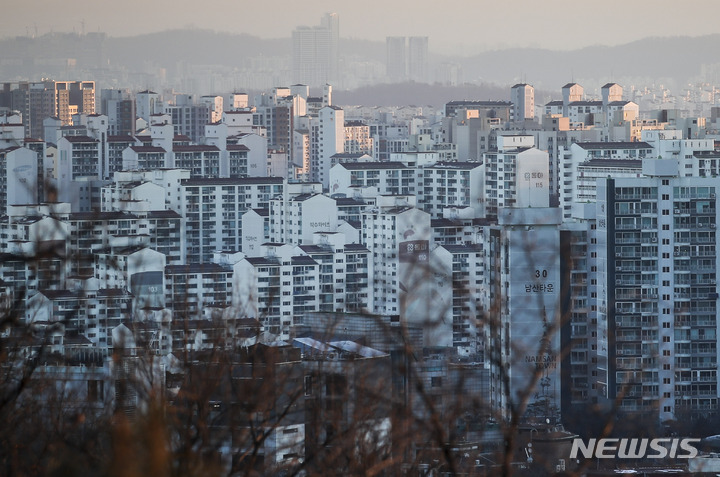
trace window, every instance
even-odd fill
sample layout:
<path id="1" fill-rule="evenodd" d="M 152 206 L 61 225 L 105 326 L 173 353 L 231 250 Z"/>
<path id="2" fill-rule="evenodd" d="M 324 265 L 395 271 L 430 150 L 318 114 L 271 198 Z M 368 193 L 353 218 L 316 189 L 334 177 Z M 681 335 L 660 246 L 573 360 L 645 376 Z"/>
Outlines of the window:
<path id="1" fill-rule="evenodd" d="M 306 396 L 308 396 L 312 395 L 312 376 L 307 374 L 304 378 L 304 391 Z"/>
<path id="2" fill-rule="evenodd" d="M 670 378 L 663 378 L 663 384 L 670 384 Z"/>
<path id="3" fill-rule="evenodd" d="M 664 336 L 663 339 L 663 343 L 669 343 L 670 341 L 670 337 L 668 336 Z"/>
<path id="4" fill-rule="evenodd" d="M 442 377 L 431 377 L 431 387 L 441 387 L 442 385 Z"/>

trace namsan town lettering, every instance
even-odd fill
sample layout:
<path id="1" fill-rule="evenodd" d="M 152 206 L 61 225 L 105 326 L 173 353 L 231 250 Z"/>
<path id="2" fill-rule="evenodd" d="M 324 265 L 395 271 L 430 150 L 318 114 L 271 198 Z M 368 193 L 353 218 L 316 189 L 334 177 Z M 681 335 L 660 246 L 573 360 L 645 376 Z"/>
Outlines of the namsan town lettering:
<path id="1" fill-rule="evenodd" d="M 554 362 L 558 359 L 556 355 L 525 355 L 525 361 L 531 363 L 541 363 Z"/>
<path id="2" fill-rule="evenodd" d="M 576 438 L 573 442 L 570 454 L 570 459 L 576 459 L 580 453 L 586 459 L 594 458 L 599 459 L 639 459 L 643 458 L 656 459 L 668 458 L 677 459 L 688 459 L 698 456 L 698 450 L 692 443 L 698 443 L 702 440 L 698 438 L 616 438 L 590 439 L 586 442 L 582 439 Z"/>

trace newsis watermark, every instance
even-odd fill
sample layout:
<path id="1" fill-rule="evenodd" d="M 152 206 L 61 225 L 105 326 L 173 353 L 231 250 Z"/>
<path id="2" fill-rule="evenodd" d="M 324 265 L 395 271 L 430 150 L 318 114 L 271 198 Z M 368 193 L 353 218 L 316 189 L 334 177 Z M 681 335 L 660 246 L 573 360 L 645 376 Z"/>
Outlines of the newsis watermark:
<path id="1" fill-rule="evenodd" d="M 674 459 L 689 459 L 698 456 L 698 450 L 693 444 L 701 442 L 701 438 L 609 438 L 597 439 L 593 438 L 586 441 L 576 437 L 573 441 L 570 455 L 570 459 L 577 459 L 580 455 L 586 459 L 663 459 L 667 458 Z"/>

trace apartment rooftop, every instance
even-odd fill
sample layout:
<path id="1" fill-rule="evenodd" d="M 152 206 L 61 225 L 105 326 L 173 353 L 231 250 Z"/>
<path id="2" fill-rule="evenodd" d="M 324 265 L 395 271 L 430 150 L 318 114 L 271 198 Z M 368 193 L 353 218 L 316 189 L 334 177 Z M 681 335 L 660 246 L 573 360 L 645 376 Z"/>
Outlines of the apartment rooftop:
<path id="1" fill-rule="evenodd" d="M 212 145 L 173 145 L 173 152 L 218 152 L 221 150 L 217 147 Z"/>
<path id="2" fill-rule="evenodd" d="M 652 146 L 646 142 L 638 141 L 619 141 L 617 142 L 577 142 L 576 145 L 586 150 L 613 149 L 652 149 Z"/>
<path id="3" fill-rule="evenodd" d="M 388 169 L 405 169 L 408 167 L 401 162 L 391 161 L 387 161 L 383 162 L 369 162 L 347 163 L 338 164 L 348 170 L 365 170 Z"/>
<path id="4" fill-rule="evenodd" d="M 179 265 L 166 265 L 165 269 L 165 273 L 169 275 L 181 275 L 195 273 L 205 274 L 212 273 L 226 273 L 231 272 L 231 270 L 215 263 L 191 263 L 193 264 Z"/>
<path id="5" fill-rule="evenodd" d="M 482 252 L 483 249 L 481 244 L 455 244 L 451 245 L 440 245 L 451 253 L 461 253 L 478 252 Z"/>
<path id="6" fill-rule="evenodd" d="M 162 147 L 154 146 L 149 146 L 145 145 L 143 146 L 130 146 L 130 149 L 138 153 L 165 153 L 166 151 Z"/>
<path id="7" fill-rule="evenodd" d="M 482 166 L 482 162 L 438 162 L 426 168 L 431 169 L 455 169 L 470 170 Z"/>
<path id="8" fill-rule="evenodd" d="M 95 143 L 99 142 L 97 140 L 85 135 L 78 135 L 76 136 L 64 136 L 64 137 L 68 142 L 75 143 Z"/>
<path id="9" fill-rule="evenodd" d="M 226 146 L 226 150 L 229 151 L 247 151 L 251 150 L 246 146 L 241 144 L 230 144 Z"/>
<path id="10" fill-rule="evenodd" d="M 202 186 L 225 185 L 242 185 L 265 184 L 283 184 L 283 177 L 246 177 L 244 178 L 191 178 L 182 180 L 182 184 L 185 186 Z"/>
<path id="11" fill-rule="evenodd" d="M 335 197 L 334 200 L 335 200 L 337 205 L 340 206 L 362 206 L 367 204 L 363 201 L 358 199 L 346 197 Z"/>
<path id="12" fill-rule="evenodd" d="M 617 168 L 638 169 L 642 169 L 642 161 L 640 160 L 609 159 L 592 159 L 582 164 L 582 166 L 598 167 L 607 168 Z"/>

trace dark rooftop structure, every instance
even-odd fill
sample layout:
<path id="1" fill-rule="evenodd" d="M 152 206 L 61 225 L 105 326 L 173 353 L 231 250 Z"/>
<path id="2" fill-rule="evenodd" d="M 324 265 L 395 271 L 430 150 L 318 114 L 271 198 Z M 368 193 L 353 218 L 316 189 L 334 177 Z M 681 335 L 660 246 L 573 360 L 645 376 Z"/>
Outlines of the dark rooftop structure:
<path id="1" fill-rule="evenodd" d="M 182 181 L 182 184 L 186 186 L 200 186 L 223 185 L 241 185 L 264 184 L 283 184 L 283 178 L 279 177 L 246 177 L 244 178 L 196 178 L 186 179 Z"/>
<path id="2" fill-rule="evenodd" d="M 369 162 L 347 163 L 340 163 L 340 165 L 348 170 L 363 170 L 386 169 L 403 169 L 408 167 L 401 162 L 391 161 L 386 161 L 384 162 Z"/>

